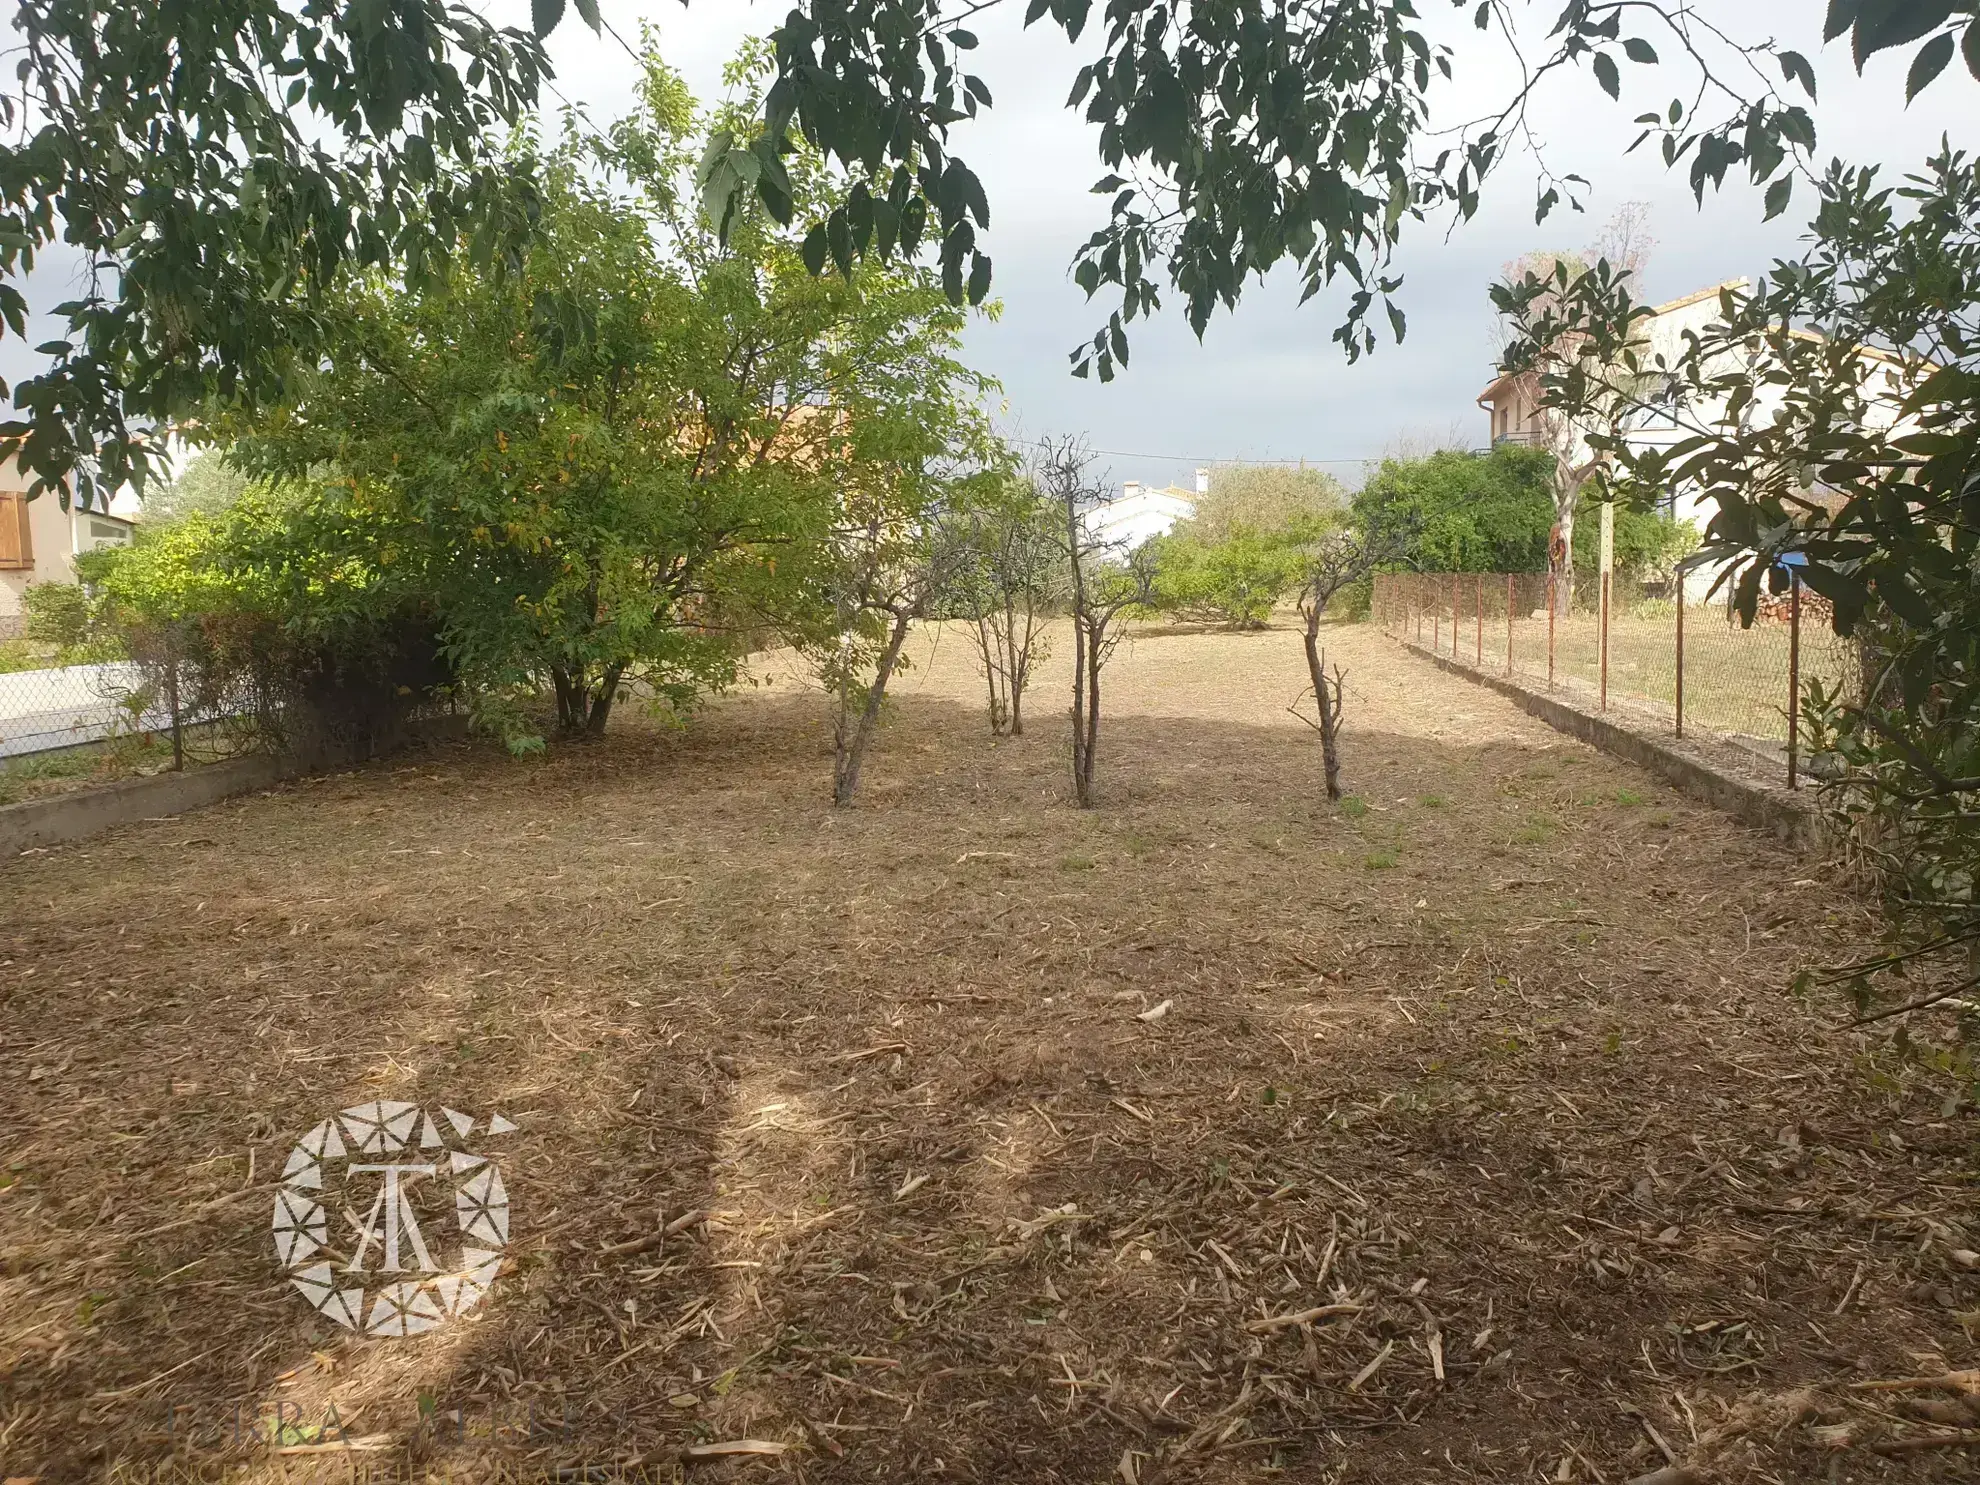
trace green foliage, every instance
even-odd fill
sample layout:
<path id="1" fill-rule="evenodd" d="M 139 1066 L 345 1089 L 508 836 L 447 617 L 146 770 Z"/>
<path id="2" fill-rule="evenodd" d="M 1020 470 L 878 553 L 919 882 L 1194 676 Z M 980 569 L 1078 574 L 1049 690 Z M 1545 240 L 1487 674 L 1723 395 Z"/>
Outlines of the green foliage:
<path id="1" fill-rule="evenodd" d="M 1614 572 L 1628 579 L 1654 575 L 1665 578 L 1674 572 L 1677 562 L 1697 548 L 1700 539 L 1692 523 L 1678 521 L 1663 509 L 1645 510 L 1617 501 L 1614 515 L 1613 546 Z M 1597 571 L 1600 535 L 1600 501 L 1589 487 L 1584 487 L 1577 499 L 1573 545 L 1575 570 L 1586 573 Z"/>
<path id="2" fill-rule="evenodd" d="M 55 663 L 45 648 L 18 639 L 0 641 L 0 675 L 12 674 L 45 668 Z"/>
<path id="3" fill-rule="evenodd" d="M 1670 108 L 1638 120 L 1670 166 L 1684 160 L 1699 196 L 1736 168 L 1783 199 L 1795 168 L 1815 147 L 1815 125 L 1798 96 L 1813 97 L 1813 73 L 1800 55 L 1690 24 L 1677 0 L 1622 6 L 1574 0 L 1561 13 L 1544 48 L 1525 58 L 1525 87 L 1427 150 L 1421 148 L 1433 85 L 1454 75 L 1455 48 L 1432 45 L 1404 0 L 1289 0 L 1284 5 L 1170 5 L 1158 0 L 1114 0 L 1099 14 L 1089 0 L 1028 0 L 1025 23 L 1057 27 L 1073 45 L 1091 37 L 1067 104 L 1097 126 L 1107 217 L 1077 253 L 1073 277 L 1089 297 L 1112 289 L 1117 303 L 1091 338 L 1071 352 L 1075 374 L 1109 379 L 1128 360 L 1128 327 L 1159 309 L 1166 287 L 1200 336 L 1217 308 L 1235 306 L 1248 280 L 1290 262 L 1310 297 L 1345 274 L 1352 284 L 1336 338 L 1352 358 L 1375 346 L 1374 319 L 1385 318 L 1398 340 L 1405 333 L 1393 256 L 1405 222 L 1446 211 L 1468 218 L 1536 94 L 1558 75 L 1586 70 L 1610 98 L 1620 97 L 1622 67 L 1658 65 L 1658 50 L 1639 28 L 1686 38 L 1667 64 L 1683 70 Z M 801 0 L 772 35 L 778 77 L 764 100 L 770 145 L 716 152 L 703 174 L 717 200 L 755 191 L 780 216 L 793 210 L 770 168 L 783 135 L 798 136 L 872 181 L 870 195 L 815 215 L 812 261 L 840 268 L 938 240 L 946 288 L 955 301 L 980 298 L 991 278 L 981 238 L 991 214 L 980 180 L 950 148 L 952 129 L 991 105 L 990 83 L 967 69 L 978 39 L 938 0 Z M 1949 11 L 1970 15 L 1973 5 L 1877 0 L 1858 24 L 1858 44 L 1904 44 L 1923 33 L 1885 20 L 1900 12 L 1947 32 Z M 1584 183 L 1543 172 L 1534 209 L 1539 220 Z M 1495 40 L 1461 29 L 1453 42 L 1485 53 Z M 1495 5 L 1476 6 L 1478 33 L 1492 26 Z M 1839 4 L 1845 30 L 1860 7 Z M 1936 39 L 1925 54 L 1943 66 Z"/>
<path id="4" fill-rule="evenodd" d="M 85 778 L 104 771 L 106 762 L 113 762 L 113 757 L 101 750 L 77 748 L 29 755 L 19 758 L 0 760 L 0 806 L 10 805 L 47 791 L 44 786 Z"/>
<path id="5" fill-rule="evenodd" d="M 754 208 L 732 221 L 725 244 L 694 210 L 693 170 L 702 131 L 738 128 L 752 100 L 703 120 L 678 78 L 650 56 L 638 113 L 600 137 L 573 131 L 541 157 L 540 212 L 528 252 L 508 273 L 487 273 L 465 258 L 434 266 L 415 291 L 380 276 L 353 283 L 326 305 L 326 352 L 272 411 L 219 407 L 208 425 L 251 486 L 234 507 L 169 524 L 125 580 L 154 582 L 147 623 L 209 623 L 239 610 L 246 631 L 322 634 L 326 605 L 354 623 L 346 636 L 362 658 L 417 616 L 484 720 L 520 751 L 538 746 L 536 698 L 551 693 L 562 732 L 597 734 L 624 693 L 678 710 L 733 680 L 746 635 L 774 622 L 795 643 L 851 664 L 872 653 L 883 628 L 864 602 L 914 563 L 927 511 L 950 490 L 956 461 L 983 453 L 977 400 L 985 387 L 953 355 L 963 319 L 927 272 L 904 268 L 864 275 L 858 285 L 812 275 L 796 238 Z M 813 161 L 793 158 L 788 172 L 798 199 L 814 204 L 848 189 Z"/>
<path id="6" fill-rule="evenodd" d="M 1273 466 L 1230 465 L 1213 471 L 1209 492 L 1197 499 L 1194 517 L 1148 544 L 1153 563 L 1152 604 L 1157 610 L 1188 619 L 1250 629 L 1262 628 L 1277 604 L 1302 581 L 1312 543 L 1340 527 L 1346 500 L 1339 484 L 1324 473 Z"/>
<path id="7" fill-rule="evenodd" d="M 386 518 L 353 502 L 345 489 L 323 484 L 299 500 L 256 489 L 216 515 L 199 513 L 162 526 L 140 525 L 131 545 L 94 552 L 90 575 L 99 617 L 125 630 L 274 626 L 295 640 L 340 639 L 375 628 L 385 617 L 422 600 L 422 582 L 415 568 L 391 560 L 399 543 L 417 539 L 411 529 L 393 529 Z"/>
<path id="8" fill-rule="evenodd" d="M 209 396 L 263 406 L 284 394 L 291 372 L 324 348 L 322 308 L 350 272 L 384 268 L 416 279 L 457 253 L 487 269 L 516 241 L 533 213 L 530 161 L 492 157 L 491 144 L 532 105 L 547 64 L 537 40 L 441 0 L 356 4 L 262 0 L 21 0 L 12 18 L 20 89 L 0 101 L 0 302 L 7 331 L 25 337 L 27 304 L 16 282 L 56 242 L 103 270 L 56 313 L 68 323 L 49 370 L 12 388 L 21 416 L 0 426 L 0 454 L 18 452 L 38 494 L 66 478 L 87 502 L 155 471 L 158 457 L 145 429 L 199 413 Z"/>
<path id="9" fill-rule="evenodd" d="M 1049 656 L 1048 620 L 1064 607 L 1070 595 L 1061 512 L 1035 479 L 1012 475 L 976 482 L 964 498 L 942 514 L 962 559 L 945 596 L 945 612 L 971 623 L 989 698 L 989 718 L 993 734 L 1023 735 L 1023 700 L 1035 666 Z"/>
<path id="10" fill-rule="evenodd" d="M 49 582 L 29 585 L 22 594 L 23 626 L 21 638 L 0 647 L 0 673 L 103 662 L 123 658 L 119 640 L 99 622 L 98 610 L 86 586 L 106 558 L 99 552 L 80 554 L 74 561 L 83 583 Z"/>
<path id="11" fill-rule="evenodd" d="M 1351 580 L 1336 591 L 1329 605 L 1329 612 L 1335 619 L 1351 622 L 1359 622 L 1368 618 L 1371 612 L 1374 578 L 1372 573 Z"/>
<path id="12" fill-rule="evenodd" d="M 1347 497 L 1339 482 L 1319 470 L 1273 465 L 1228 464 L 1211 469 L 1208 493 L 1197 498 L 1191 524 L 1204 541 L 1219 542 L 1240 528 L 1255 531 L 1283 531 L 1302 524 L 1323 523 L 1337 518 L 1346 509 Z"/>
<path id="13" fill-rule="evenodd" d="M 1667 365 L 1629 348 L 1644 314 L 1621 286 L 1584 282 L 1557 304 L 1542 306 L 1528 283 L 1508 288 L 1504 301 L 1522 328 L 1509 357 L 1533 365 L 1535 345 L 1572 338 L 1584 353 L 1541 377 L 1547 396 L 1568 413 L 1614 391 L 1604 377 L 1658 389 L 1638 396 L 1643 416 L 1676 426 L 1676 440 L 1636 449 L 1618 440 L 1611 452 L 1636 491 L 1693 488 L 1716 501 L 1701 558 L 1728 565 L 1734 607 L 1750 624 L 1764 592 L 1784 591 L 1793 554 L 1808 587 L 1831 603 L 1838 632 L 1858 637 L 1863 677 L 1856 694 L 1811 685 L 1802 706 L 1811 737 L 1841 765 L 1826 797 L 1884 883 L 1891 951 L 1840 973 L 1867 1014 L 1892 995 L 1901 1006 L 1973 988 L 1980 940 L 1980 537 L 1975 500 L 1980 439 L 1980 162 L 1947 147 L 1897 187 L 1838 163 L 1822 179 L 1811 248 L 1752 293 L 1723 291 L 1718 316 Z M 1727 415 L 1766 402 L 1766 416 Z M 1883 971 L 1914 982 L 1886 984 Z"/>
<path id="14" fill-rule="evenodd" d="M 1406 533 L 1404 565 L 1421 571 L 1538 572 L 1547 568 L 1547 542 L 1554 520 L 1554 455 L 1546 450 L 1503 443 L 1488 453 L 1443 450 L 1419 459 L 1386 460 L 1352 500 L 1354 519 L 1372 529 Z M 1615 571 L 1627 577 L 1670 570 L 1675 561 L 1696 545 L 1696 533 L 1664 512 L 1618 505 L 1615 521 Z M 1594 570 L 1599 542 L 1599 503 L 1593 490 L 1585 487 L 1577 502 L 1574 547 L 1577 568 Z"/>
<path id="15" fill-rule="evenodd" d="M 146 490 L 144 498 L 147 519 L 158 522 L 175 520 L 191 514 L 218 514 L 237 502 L 248 487 L 248 478 L 228 463 L 223 450 L 205 449 L 195 455 L 171 483 Z"/>
<path id="16" fill-rule="evenodd" d="M 1554 457 L 1544 450 L 1502 444 L 1486 454 L 1445 449 L 1417 459 L 1386 459 L 1352 499 L 1355 520 L 1368 529 L 1407 533 L 1404 565 L 1426 571 L 1532 572 L 1547 567 L 1547 537 L 1553 521 Z"/>
<path id="17" fill-rule="evenodd" d="M 1262 532 L 1243 527 L 1232 528 L 1221 540 L 1209 540 L 1197 532 L 1194 522 L 1185 522 L 1173 532 L 1149 542 L 1155 567 L 1152 604 L 1160 611 L 1197 621 L 1218 623 L 1240 629 L 1261 629 L 1279 600 L 1292 588 L 1301 570 L 1299 549 L 1291 532 Z"/>
<path id="18" fill-rule="evenodd" d="M 27 587 L 22 595 L 23 637 L 30 642 L 68 650 L 81 644 L 89 627 L 89 598 L 79 583 L 36 583 Z"/>
<path id="19" fill-rule="evenodd" d="M 115 637 L 147 677 L 135 700 L 140 707 L 176 688 L 185 716 L 213 719 L 239 746 L 296 749 L 326 742 L 362 743 L 380 737 L 411 709 L 448 685 L 453 677 L 437 651 L 437 620 L 414 565 L 390 560 L 418 536 L 350 500 L 346 491 L 327 485 L 301 495 L 255 489 L 218 514 L 196 514 L 160 527 L 140 527 L 133 544 L 90 553 L 86 575 L 95 594 L 91 624 Z"/>
<path id="20" fill-rule="evenodd" d="M 531 108 L 548 67 L 538 39 L 563 20 L 563 0 L 531 0 L 534 36 L 441 0 L 289 4 L 279 0 L 22 0 L 15 9 L 20 90 L 0 103 L 0 321 L 24 337 L 28 303 L 16 284 L 42 250 L 63 242 L 106 270 L 60 312 L 69 324 L 52 369 L 13 388 L 22 416 L 0 428 L 0 453 L 19 452 L 41 491 L 70 476 L 86 500 L 154 468 L 143 429 L 201 412 L 214 396 L 245 410 L 279 403 L 296 368 L 316 365 L 335 326 L 319 312 L 351 272 L 390 271 L 416 287 L 457 255 L 485 270 L 511 263 L 538 210 L 527 152 L 497 159 L 490 144 Z M 1128 358 L 1127 328 L 1173 293 L 1196 332 L 1276 265 L 1293 263 L 1310 297 L 1345 274 L 1352 286 L 1336 338 L 1352 357 L 1374 348 L 1376 303 L 1398 339 L 1405 330 L 1393 253 L 1406 223 L 1446 209 L 1468 218 L 1547 79 L 1584 69 L 1614 99 L 1624 65 L 1658 65 L 1658 49 L 1629 22 L 1677 32 L 1678 98 L 1638 121 L 1700 196 L 1737 169 L 1765 187 L 1769 216 L 1785 209 L 1796 169 L 1815 149 L 1813 70 L 1799 54 L 1690 25 L 1677 0 L 1622 7 L 1572 0 L 1525 70 L 1525 86 L 1429 151 L 1421 148 L 1433 84 L 1454 74 L 1454 50 L 1429 43 L 1405 0 L 1294 0 L 1272 7 L 1114 0 L 1096 25 L 1091 0 L 1030 0 L 1025 16 L 1092 44 L 1067 102 L 1098 127 L 1107 218 L 1079 251 L 1073 275 L 1088 295 L 1117 291 L 1104 325 L 1072 354 L 1075 373 L 1108 379 Z M 949 147 L 952 128 L 992 105 L 991 85 L 965 65 L 978 40 L 937 0 L 801 0 L 771 36 L 776 79 L 750 111 L 721 120 L 697 155 L 695 196 L 726 235 L 751 193 L 777 223 L 803 222 L 802 260 L 812 273 L 936 247 L 938 284 L 952 304 L 983 303 L 991 285 L 990 204 L 978 176 Z M 1826 32 L 1850 35 L 1856 58 L 1915 44 L 1906 93 L 1928 86 L 1960 51 L 1980 71 L 1974 0 L 1836 0 Z M 809 197 L 792 177 L 792 145 L 802 141 L 847 170 L 851 190 Z M 1543 219 L 1580 181 L 1542 173 L 1535 211 Z M 575 0 L 577 14 L 596 28 L 598 0 Z"/>

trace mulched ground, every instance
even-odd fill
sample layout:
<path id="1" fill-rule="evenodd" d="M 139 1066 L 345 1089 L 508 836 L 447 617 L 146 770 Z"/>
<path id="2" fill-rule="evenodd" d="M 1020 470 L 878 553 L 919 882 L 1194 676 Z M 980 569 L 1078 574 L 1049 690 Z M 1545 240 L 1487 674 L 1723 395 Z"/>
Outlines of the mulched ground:
<path id="1" fill-rule="evenodd" d="M 83 1481 L 161 1459 L 246 1465 L 242 1479 L 352 1479 L 354 1461 L 452 1472 L 848 1481 L 1625 1481 L 1681 1459 L 1710 1481 L 1971 1480 L 1980 1466 L 1980 1378 L 1942 1380 L 1976 1364 L 1975 1108 L 1928 1067 L 1786 990 L 1794 970 L 1867 944 L 1873 923 L 1847 883 L 1361 629 L 1329 640 L 1349 673 L 1348 806 L 1321 792 L 1316 738 L 1285 710 L 1304 684 L 1297 636 L 1142 633 L 1110 669 L 1099 811 L 1068 807 L 1060 655 L 1033 692 L 1031 736 L 993 742 L 959 634 L 905 678 L 856 811 L 831 811 L 825 703 L 781 676 L 674 731 L 628 719 L 603 743 L 521 761 L 455 746 L 12 861 L 0 879 L 0 1475 Z M 475 1314 L 417 1339 L 356 1340 L 284 1286 L 267 1226 L 279 1171 L 294 1141 L 335 1110 L 380 1098 L 510 1116 L 503 1158 L 514 1223 L 506 1273 Z M 330 1406 L 362 1453 L 324 1452 L 320 1425 Z M 692 1459 L 683 1450 L 742 1440 L 780 1451 Z"/>

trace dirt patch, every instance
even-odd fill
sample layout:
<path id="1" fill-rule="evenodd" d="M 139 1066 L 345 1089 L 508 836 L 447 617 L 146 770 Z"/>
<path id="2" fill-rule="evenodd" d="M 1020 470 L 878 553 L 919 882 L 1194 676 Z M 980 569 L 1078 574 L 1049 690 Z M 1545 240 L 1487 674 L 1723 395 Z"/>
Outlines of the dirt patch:
<path id="1" fill-rule="evenodd" d="M 1980 1279 L 1953 1255 L 1974 1249 L 1972 1109 L 1784 990 L 1792 971 L 1866 939 L 1867 914 L 1829 875 L 1360 628 L 1329 640 L 1348 672 L 1347 808 L 1324 801 L 1313 734 L 1285 712 L 1304 682 L 1292 634 L 1139 636 L 1109 669 L 1100 811 L 1070 809 L 1059 661 L 1032 696 L 1030 737 L 992 741 L 960 635 L 923 647 L 853 812 L 831 811 L 825 705 L 780 675 L 674 732 L 627 722 L 603 744 L 518 762 L 466 746 L 303 784 L 8 864 L 0 976 L 0 1464 L 51 1481 L 100 1478 L 120 1461 L 241 1460 L 252 1478 L 349 1478 L 344 1455 L 273 1455 L 247 1431 L 282 1408 L 289 1448 L 317 1448 L 327 1407 L 372 1463 L 675 1470 L 683 1448 L 752 1439 L 784 1450 L 696 1462 L 696 1479 L 989 1480 L 1619 1481 L 1690 1455 L 1723 1480 L 1971 1479 L 1959 1390 L 1851 1390 L 1973 1365 Z M 376 1098 L 506 1113 L 514 1229 L 506 1275 L 473 1317 L 415 1340 L 357 1341 L 284 1287 L 267 1228 L 282 1158 L 326 1114 Z"/>

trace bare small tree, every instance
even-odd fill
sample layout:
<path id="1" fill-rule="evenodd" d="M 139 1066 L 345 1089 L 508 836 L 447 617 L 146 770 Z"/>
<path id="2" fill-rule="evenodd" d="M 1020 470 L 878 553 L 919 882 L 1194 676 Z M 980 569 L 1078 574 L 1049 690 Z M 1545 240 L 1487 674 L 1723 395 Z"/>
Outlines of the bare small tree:
<path id="1" fill-rule="evenodd" d="M 1048 622 L 1055 603 L 1063 600 L 1065 573 L 1055 507 L 1034 478 L 999 481 L 957 514 L 969 555 L 966 571 L 958 577 L 958 598 L 971 624 L 988 695 L 990 727 L 994 735 L 1023 735 L 1023 700 L 1035 667 L 1049 655 Z"/>
<path id="2" fill-rule="evenodd" d="M 1042 464 L 1046 486 L 1063 515 L 1063 530 L 1070 578 L 1074 644 L 1074 670 L 1072 758 L 1076 799 L 1081 809 L 1094 807 L 1093 784 L 1101 708 L 1101 673 L 1122 636 L 1116 620 L 1151 601 L 1154 565 L 1148 546 L 1127 554 L 1103 541 L 1087 527 L 1084 516 L 1103 494 L 1085 475 L 1093 457 L 1082 442 L 1067 440 L 1048 448 Z"/>
<path id="3" fill-rule="evenodd" d="M 929 615 L 967 563 L 967 551 L 951 524 L 932 520 L 909 528 L 874 514 L 863 526 L 843 528 L 833 534 L 837 631 L 835 643 L 818 665 L 835 696 L 833 798 L 836 807 L 849 808 L 856 794 L 862 766 L 884 708 L 887 685 L 902 663 L 902 653 L 913 624 Z"/>
<path id="4" fill-rule="evenodd" d="M 1320 642 L 1320 625 L 1329 603 L 1343 589 L 1371 574 L 1377 566 L 1396 559 L 1407 545 L 1400 533 L 1372 531 L 1364 527 L 1336 527 L 1321 532 L 1304 548 L 1302 572 L 1297 602 L 1304 621 L 1303 643 L 1318 721 L 1306 717 L 1297 704 L 1287 709 L 1316 728 L 1321 738 L 1325 788 L 1329 800 L 1341 799 L 1339 739 L 1344 703 L 1344 673 L 1337 664 L 1330 674 Z"/>

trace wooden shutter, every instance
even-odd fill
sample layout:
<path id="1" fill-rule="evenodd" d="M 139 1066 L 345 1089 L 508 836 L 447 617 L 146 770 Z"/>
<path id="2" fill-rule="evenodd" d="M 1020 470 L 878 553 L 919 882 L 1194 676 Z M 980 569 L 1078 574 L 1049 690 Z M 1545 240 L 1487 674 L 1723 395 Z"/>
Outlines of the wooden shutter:
<path id="1" fill-rule="evenodd" d="M 29 509 L 24 493 L 0 491 L 0 570 L 31 570 L 34 565 Z"/>

